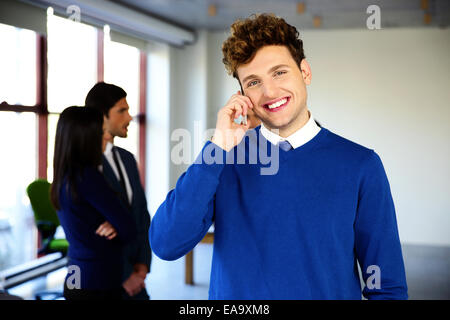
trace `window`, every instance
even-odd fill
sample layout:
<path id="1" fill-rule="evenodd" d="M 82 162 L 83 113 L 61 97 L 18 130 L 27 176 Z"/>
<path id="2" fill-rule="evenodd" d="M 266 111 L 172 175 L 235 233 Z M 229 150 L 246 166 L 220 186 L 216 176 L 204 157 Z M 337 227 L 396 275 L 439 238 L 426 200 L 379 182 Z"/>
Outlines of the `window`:
<path id="1" fill-rule="evenodd" d="M 48 115 L 48 140 L 47 161 L 47 179 L 49 182 L 53 181 L 53 159 L 54 155 L 55 139 L 57 123 L 59 118 L 59 114 L 54 113 Z"/>
<path id="2" fill-rule="evenodd" d="M 87 93 L 97 81 L 97 29 L 87 25 L 52 15 L 48 15 L 48 104 L 49 112 L 62 112 L 66 107 L 76 105 L 84 106 L 84 101 Z"/>
<path id="3" fill-rule="evenodd" d="M 25 112 L 1 111 L 0 116 L 0 149 L 2 153 L 0 161 L 0 270 L 5 269 L 32 259 L 36 256 L 36 233 L 33 214 L 26 192 L 27 185 L 36 179 L 37 173 L 37 118 L 34 112 Z M 9 45 L 1 46 L 0 55 L 0 102 L 6 102 L 12 111 L 16 107 L 26 106 L 32 108 L 37 104 L 37 70 L 36 66 L 37 54 L 37 36 L 35 32 L 6 25 L 0 23 L 0 43 Z"/>
<path id="4" fill-rule="evenodd" d="M 103 33 L 91 26 L 52 15 L 51 10 L 47 16 L 47 36 L 0 23 L 0 42 L 6 45 L 0 51 L 0 119 L 0 147 L 3 151 L 0 162 L 0 270 L 29 261 L 37 257 L 37 231 L 35 225 L 33 212 L 26 193 L 27 186 L 38 177 L 53 181 L 53 162 L 54 142 L 57 122 L 60 114 L 66 107 L 74 105 L 84 105 L 86 94 L 99 79 L 119 85 L 126 90 L 131 115 L 135 118 L 130 124 L 127 139 L 116 139 L 116 143 L 135 154 L 137 160 L 141 158 L 140 169 L 145 167 L 145 151 L 139 156 L 139 135 L 145 136 L 145 133 L 139 131 L 139 123 L 144 124 L 141 128 L 145 128 L 145 117 L 138 123 L 138 114 L 140 107 L 141 88 L 145 89 L 140 82 L 145 75 L 142 71 L 141 64 L 142 55 L 137 48 L 105 39 L 104 46 L 97 46 L 103 43 Z"/>
<path id="5" fill-rule="evenodd" d="M 114 143 L 119 146 L 124 148 L 133 153 L 138 160 L 139 158 L 138 150 L 139 140 L 138 123 L 137 118 L 139 107 L 139 91 L 140 85 L 139 81 L 140 71 L 140 53 L 137 48 L 116 42 L 110 41 L 108 34 L 105 34 L 104 51 L 104 82 L 111 83 L 120 86 L 127 92 L 127 99 L 130 109 L 130 115 L 134 118 L 128 128 L 128 138 L 115 138 Z"/>
<path id="6" fill-rule="evenodd" d="M 0 24 L 0 39 L 2 46 L 0 53 L 0 86 L 0 102 L 4 101 L 11 105 L 17 105 L 34 106 L 36 103 L 36 34 L 35 32 L 10 26 L 4 24 Z"/>
<path id="7" fill-rule="evenodd" d="M 0 112 L 0 149 L 2 153 L 0 160 L 0 256 L 0 270 L 25 262 L 34 258 L 36 254 L 36 231 L 34 227 L 33 213 L 26 192 L 26 188 L 36 177 L 36 161 L 37 157 L 36 138 L 36 115 L 31 112 L 16 113 L 12 112 Z"/>
<path id="8" fill-rule="evenodd" d="M 48 125 L 48 158 L 47 177 L 49 181 L 53 181 L 53 162 L 54 142 L 56 130 L 56 126 L 60 113 L 67 107 L 75 105 L 83 106 L 88 92 L 97 81 L 97 28 L 49 14 L 47 23 L 48 37 L 48 52 L 47 56 L 48 60 L 48 109 L 50 113 Z"/>

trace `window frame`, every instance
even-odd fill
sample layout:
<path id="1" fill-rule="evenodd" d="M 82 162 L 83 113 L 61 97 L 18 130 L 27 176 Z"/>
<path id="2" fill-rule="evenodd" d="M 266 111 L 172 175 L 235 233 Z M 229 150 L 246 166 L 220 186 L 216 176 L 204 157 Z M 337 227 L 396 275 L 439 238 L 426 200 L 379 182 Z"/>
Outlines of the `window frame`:
<path id="1" fill-rule="evenodd" d="M 37 93 L 36 98 L 36 103 L 34 106 L 16 105 L 11 105 L 6 102 L 0 103 L 0 112 L 4 111 L 21 112 L 34 112 L 37 116 L 37 136 L 36 134 L 38 153 L 37 166 L 38 170 L 36 178 L 47 179 L 47 171 L 48 165 L 47 161 L 48 147 L 48 118 L 49 114 L 47 96 L 47 74 L 48 70 L 47 51 L 47 36 L 36 33 L 36 89 Z M 140 54 L 139 77 L 139 95 L 140 99 L 139 106 L 139 111 L 137 116 L 138 132 L 138 146 L 139 154 L 138 165 L 142 186 L 145 188 L 146 156 L 146 120 L 147 88 L 147 53 L 139 50 Z M 104 77 L 104 31 L 97 27 L 97 81 L 103 81 Z"/>

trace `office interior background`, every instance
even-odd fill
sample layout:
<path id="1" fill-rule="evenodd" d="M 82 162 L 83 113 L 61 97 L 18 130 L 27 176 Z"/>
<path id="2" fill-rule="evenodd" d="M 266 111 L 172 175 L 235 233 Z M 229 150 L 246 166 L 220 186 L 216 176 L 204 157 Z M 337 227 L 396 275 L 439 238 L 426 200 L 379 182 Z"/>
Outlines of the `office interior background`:
<path id="1" fill-rule="evenodd" d="M 389 180 L 395 205 L 406 270 L 410 299 L 450 299 L 450 293 L 450 34 L 450 2 L 445 0 L 386 1 L 366 0 L 269 1 L 261 0 L 116 0 L 39 0 L 33 1 L 1 0 L 0 7 L 0 286 L 6 287 L 9 293 L 27 299 L 35 299 L 38 292 L 46 290 L 61 290 L 66 270 L 64 265 L 25 276 L 46 256 L 38 256 L 39 235 L 26 191 L 28 185 L 38 177 L 52 181 L 52 162 L 56 125 L 60 112 L 68 106 L 82 105 L 88 91 L 98 80 L 116 84 L 126 89 L 133 120 L 129 128 L 129 138 L 114 141 L 135 154 L 145 187 L 150 215 L 154 213 L 200 150 L 208 129 L 214 128 L 218 111 L 239 87 L 237 81 L 226 73 L 222 60 L 221 44 L 228 37 L 230 24 L 237 18 L 245 18 L 254 13 L 270 12 L 284 18 L 298 29 L 303 40 L 305 53 L 312 70 L 312 82 L 308 89 L 308 107 L 321 125 L 348 139 L 375 150 L 381 157 Z M 146 283 L 151 299 L 207 299 L 212 249 L 211 244 L 199 243 L 189 261 L 185 257 L 173 262 L 161 261 L 155 255 Z M 181 128 L 190 133 L 190 154 L 183 155 L 183 161 L 174 161 L 171 155 L 180 139 L 173 131 Z M 26 278 L 7 284 L 15 269 Z M 185 269 L 192 262 L 193 270 Z"/>

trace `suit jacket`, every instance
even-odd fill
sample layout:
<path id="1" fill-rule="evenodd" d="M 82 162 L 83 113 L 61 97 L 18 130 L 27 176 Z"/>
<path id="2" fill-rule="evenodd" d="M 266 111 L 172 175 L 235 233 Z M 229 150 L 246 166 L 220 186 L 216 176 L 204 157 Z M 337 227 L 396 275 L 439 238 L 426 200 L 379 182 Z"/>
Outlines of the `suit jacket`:
<path id="1" fill-rule="evenodd" d="M 69 244 L 68 256 L 70 265 L 77 266 L 79 270 L 81 289 L 96 290 L 108 290 L 121 288 L 122 282 L 123 267 L 121 263 L 123 251 L 130 243 L 134 243 L 137 232 L 134 220 L 129 211 L 115 196 L 114 192 L 109 186 L 103 175 L 95 168 L 85 168 L 76 183 L 77 198 L 73 200 L 71 192 L 67 192 L 68 185 L 66 178 L 59 192 L 60 209 L 57 213 Z M 119 235 L 111 241 L 96 234 L 96 228 L 106 220 L 110 222 Z"/>
<path id="2" fill-rule="evenodd" d="M 148 211 L 145 193 L 141 184 L 137 164 L 133 154 L 122 148 L 116 147 L 119 153 L 121 159 L 126 170 L 133 193 L 131 206 L 127 200 L 126 193 L 121 186 L 113 171 L 107 159 L 103 155 L 103 174 L 110 185 L 124 204 L 129 207 L 132 215 L 136 224 L 137 234 L 134 240 L 127 243 L 124 249 L 123 263 L 124 268 L 123 281 L 127 279 L 133 271 L 134 264 L 141 263 L 147 265 L 149 272 L 151 261 L 151 250 L 148 238 L 148 232 L 150 225 L 150 216 Z"/>

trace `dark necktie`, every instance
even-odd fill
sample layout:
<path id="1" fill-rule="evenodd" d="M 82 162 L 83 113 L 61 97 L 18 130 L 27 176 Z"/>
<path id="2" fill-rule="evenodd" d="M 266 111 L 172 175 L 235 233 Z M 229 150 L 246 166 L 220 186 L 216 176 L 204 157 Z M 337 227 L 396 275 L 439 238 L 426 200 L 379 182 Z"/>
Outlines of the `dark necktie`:
<path id="1" fill-rule="evenodd" d="M 279 142 L 279 147 L 284 151 L 288 151 L 292 149 L 292 147 L 290 143 L 286 140 L 282 141 Z"/>
<path id="2" fill-rule="evenodd" d="M 128 199 L 126 185 L 125 187 L 125 182 L 123 173 L 121 169 L 120 162 L 119 164 L 118 158 L 116 152 L 118 152 L 119 151 L 115 148 L 117 147 L 113 147 L 112 150 L 113 159 L 114 161 L 119 174 L 119 181 L 123 189 L 125 196 L 126 194 L 126 199 Z"/>

